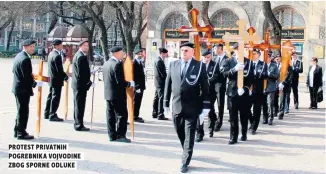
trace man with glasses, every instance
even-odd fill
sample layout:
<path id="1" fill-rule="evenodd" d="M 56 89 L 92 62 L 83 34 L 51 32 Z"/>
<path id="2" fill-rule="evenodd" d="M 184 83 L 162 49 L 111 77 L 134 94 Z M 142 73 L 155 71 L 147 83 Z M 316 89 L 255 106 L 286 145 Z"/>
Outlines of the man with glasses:
<path id="1" fill-rule="evenodd" d="M 205 65 L 193 58 L 194 54 L 194 44 L 188 42 L 180 45 L 181 53 L 181 59 L 170 63 L 169 71 L 166 79 L 164 95 L 164 107 L 165 113 L 169 113 L 169 105 L 172 92 L 172 113 L 174 126 L 183 149 L 181 172 L 186 173 L 192 157 L 195 138 L 196 126 L 198 117 L 208 115 L 210 106 L 209 97 L 209 88 Z"/>

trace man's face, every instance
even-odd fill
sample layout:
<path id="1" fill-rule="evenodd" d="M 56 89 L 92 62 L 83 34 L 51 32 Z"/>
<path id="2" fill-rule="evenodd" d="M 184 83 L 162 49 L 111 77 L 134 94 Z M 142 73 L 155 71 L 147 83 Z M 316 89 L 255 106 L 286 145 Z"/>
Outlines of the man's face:
<path id="1" fill-rule="evenodd" d="M 30 55 L 34 54 L 35 50 L 35 44 L 32 44 L 28 46 L 24 46 L 25 51 Z"/>
<path id="2" fill-rule="evenodd" d="M 223 53 L 223 48 L 221 47 L 217 47 L 216 49 L 216 53 L 220 55 L 221 54 Z"/>
<path id="3" fill-rule="evenodd" d="M 60 45 L 56 45 L 55 48 L 56 50 L 61 51 L 63 50 L 63 45 L 61 43 Z"/>
<path id="4" fill-rule="evenodd" d="M 142 51 L 138 53 L 134 56 L 139 59 L 140 59 L 144 56 L 143 55 Z"/>
<path id="5" fill-rule="evenodd" d="M 88 53 L 89 49 L 89 45 L 88 42 L 84 42 L 86 43 L 83 43 L 80 47 L 83 52 Z"/>
<path id="6" fill-rule="evenodd" d="M 122 49 L 121 51 L 119 51 L 111 54 L 113 55 L 113 56 L 119 60 L 122 60 L 124 57 L 124 53 Z"/>
<path id="7" fill-rule="evenodd" d="M 295 54 L 293 54 L 292 57 L 293 60 L 296 60 L 297 59 L 297 55 Z"/>
<path id="8" fill-rule="evenodd" d="M 165 59 L 166 58 L 168 57 L 168 53 L 161 53 L 161 58 Z"/>
<path id="9" fill-rule="evenodd" d="M 254 51 L 253 54 L 253 58 L 254 60 L 258 60 L 260 56 L 260 54 Z"/>
<path id="10" fill-rule="evenodd" d="M 275 60 L 275 62 L 280 63 L 281 62 L 281 58 L 280 57 L 276 57 Z"/>
<path id="11" fill-rule="evenodd" d="M 181 58 L 182 58 L 187 61 L 191 58 L 192 58 L 194 54 L 194 50 L 193 48 L 184 46 L 184 47 L 181 48 Z"/>
<path id="12" fill-rule="evenodd" d="M 207 54 L 204 58 L 205 63 L 207 63 L 211 61 L 212 57 L 212 55 L 210 53 L 208 56 Z"/>

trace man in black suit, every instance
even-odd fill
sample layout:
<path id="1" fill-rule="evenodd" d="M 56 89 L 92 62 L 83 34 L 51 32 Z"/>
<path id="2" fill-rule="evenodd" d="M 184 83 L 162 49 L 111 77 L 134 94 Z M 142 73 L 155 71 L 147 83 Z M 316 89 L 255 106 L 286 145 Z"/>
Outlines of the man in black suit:
<path id="1" fill-rule="evenodd" d="M 49 93 L 47 99 L 46 107 L 44 113 L 44 118 L 53 121 L 60 122 L 64 120 L 60 118 L 59 118 L 56 112 L 59 106 L 61 95 L 62 87 L 64 83 L 63 82 L 68 80 L 68 76 L 66 74 L 63 69 L 62 56 L 62 50 L 63 48 L 62 41 L 57 39 L 52 42 L 54 48 L 50 53 L 48 57 L 48 72 L 50 80 L 49 84 L 50 88 Z"/>
<path id="2" fill-rule="evenodd" d="M 181 59 L 171 62 L 169 67 L 169 71 L 166 79 L 164 95 L 164 107 L 165 113 L 169 113 L 169 104 L 172 92 L 172 111 L 174 126 L 183 149 L 181 172 L 184 173 L 188 171 L 188 166 L 190 163 L 193 152 L 197 120 L 199 116 L 203 116 L 208 115 L 210 105 L 209 98 L 209 86 L 205 66 L 202 62 L 197 61 L 193 58 L 194 52 L 194 44 L 188 42 L 180 45 L 181 55 Z"/>
<path id="3" fill-rule="evenodd" d="M 298 93 L 299 75 L 301 73 L 303 73 L 303 62 L 299 60 L 298 61 L 297 55 L 298 54 L 294 53 L 292 55 L 292 60 L 291 65 L 293 68 L 293 72 L 292 83 L 291 87 L 292 87 L 294 101 L 295 109 L 298 109 L 299 102 Z M 290 105 L 290 93 L 287 98 L 288 108 Z M 291 90 L 288 92 L 291 93 Z M 288 113 L 288 111 L 285 112 Z"/>
<path id="4" fill-rule="evenodd" d="M 164 63 L 165 58 L 167 58 L 168 54 L 168 50 L 164 48 L 159 48 L 159 52 L 160 56 L 158 56 L 154 62 L 154 83 L 156 90 L 155 89 L 155 94 L 153 102 L 153 108 L 152 117 L 154 118 L 158 118 L 158 120 L 167 120 L 169 119 L 165 117 L 164 112 L 163 104 L 164 90 L 165 82 L 167 74 L 166 73 L 166 67 Z"/>
<path id="5" fill-rule="evenodd" d="M 293 70 L 292 66 L 289 65 L 287 73 L 285 79 L 282 81 L 281 82 L 279 78 L 279 82 L 278 86 L 279 90 L 279 109 L 278 116 L 279 120 L 282 120 L 284 116 L 284 113 L 288 110 L 285 110 L 289 108 L 286 108 L 287 102 L 287 96 L 291 95 L 290 94 L 292 79 L 293 74 Z M 280 70 L 281 68 L 283 66 L 280 66 Z"/>
<path id="6" fill-rule="evenodd" d="M 322 78 L 322 67 L 321 67 L 317 65 L 318 61 L 318 59 L 314 57 L 311 60 L 311 65 L 308 72 L 306 85 L 307 85 L 308 88 L 309 86 L 310 100 L 311 101 L 309 109 L 317 109 L 317 96 L 318 90 L 320 87 L 321 89 L 323 85 Z"/>
<path id="7" fill-rule="evenodd" d="M 143 118 L 139 117 L 139 113 L 143 96 L 144 90 L 146 89 L 145 80 L 145 76 L 143 62 L 142 64 L 143 53 L 141 49 L 136 49 L 134 52 L 135 56 L 133 61 L 134 69 L 133 67 L 134 73 L 135 90 L 134 101 L 134 120 L 135 122 L 144 123 L 144 122 Z"/>
<path id="8" fill-rule="evenodd" d="M 264 79 L 266 78 L 267 74 L 267 68 L 266 64 L 262 61 L 258 60 L 261 54 L 259 49 L 254 49 L 253 54 L 253 61 L 252 61 L 254 69 L 254 76 L 252 92 L 252 101 L 251 105 L 253 105 L 253 115 L 248 117 L 249 118 L 251 125 L 249 129 L 251 130 L 252 135 L 255 135 L 259 125 L 261 114 L 261 108 L 263 103 L 264 95 Z M 252 112 L 248 113 L 251 114 L 251 113 Z"/>
<path id="9" fill-rule="evenodd" d="M 250 94 L 250 88 L 253 83 L 254 69 L 253 63 L 247 58 L 244 58 L 244 64 L 238 63 L 238 43 L 235 43 L 233 47 L 234 47 L 234 52 L 233 57 L 226 60 L 223 64 L 222 73 L 229 79 L 226 93 L 228 97 L 228 107 L 230 118 L 230 136 L 229 145 L 237 143 L 238 136 L 239 132 L 238 119 L 238 113 L 240 112 L 241 131 L 242 133 L 241 141 L 247 141 L 248 118 L 249 120 L 248 115 L 250 107 L 250 103 L 248 102 Z M 238 89 L 237 85 L 237 81 L 238 71 L 243 70 L 244 74 L 243 87 Z"/>
<path id="10" fill-rule="evenodd" d="M 277 81 L 279 77 L 279 72 L 278 68 L 277 63 L 271 60 L 272 51 L 268 53 L 267 68 L 267 85 L 265 91 L 263 106 L 264 113 L 263 124 L 267 124 L 272 125 L 274 117 L 276 110 L 275 101 L 275 97 L 278 86 L 277 85 Z M 269 122 L 268 120 L 269 117 Z"/>
<path id="11" fill-rule="evenodd" d="M 84 41 L 79 44 L 79 49 L 76 53 L 73 58 L 72 69 L 72 87 L 74 95 L 74 121 L 75 119 L 74 127 L 76 131 L 89 131 L 90 129 L 85 127 L 83 122 L 85 107 L 86 102 L 87 92 L 93 84 L 90 80 L 91 73 L 87 56 L 89 49 L 88 45 L 88 41 Z"/>
<path id="12" fill-rule="evenodd" d="M 33 80 L 32 70 L 31 55 L 34 53 L 36 41 L 29 39 L 22 42 L 23 47 L 23 51 L 22 51 L 15 56 L 14 61 L 13 67 L 12 71 L 14 76 L 13 81 L 12 93 L 15 95 L 16 100 L 17 112 L 14 130 L 14 137 L 18 139 L 28 140 L 30 139 L 34 139 L 34 136 L 28 134 L 26 131 L 29 115 L 29 108 L 30 96 L 33 96 L 33 90 L 36 86 L 40 86 L 41 82 L 39 83 Z"/>
<path id="13" fill-rule="evenodd" d="M 218 108 L 218 117 L 214 126 L 215 126 L 214 131 L 219 131 L 223 123 L 224 108 L 225 100 L 226 84 L 226 80 L 227 78 L 221 73 L 221 69 L 224 61 L 228 60 L 228 56 L 226 56 L 223 50 L 223 44 L 218 44 L 215 50 L 215 51 L 217 55 L 216 60 L 215 58 L 216 66 L 215 72 L 216 76 L 215 86 L 215 90 Z"/>
<path id="14" fill-rule="evenodd" d="M 108 133 L 110 141 L 117 141 L 121 142 L 130 143 L 130 139 L 126 139 L 127 126 L 128 114 L 127 109 L 127 105 L 126 88 L 133 87 L 136 85 L 133 81 L 127 83 L 124 78 L 123 64 L 122 61 L 124 54 L 122 47 L 114 47 L 111 49 L 111 53 L 112 57 L 104 63 L 103 68 L 104 92 L 104 94 L 107 106 L 106 114 L 107 116 L 107 123 Z"/>

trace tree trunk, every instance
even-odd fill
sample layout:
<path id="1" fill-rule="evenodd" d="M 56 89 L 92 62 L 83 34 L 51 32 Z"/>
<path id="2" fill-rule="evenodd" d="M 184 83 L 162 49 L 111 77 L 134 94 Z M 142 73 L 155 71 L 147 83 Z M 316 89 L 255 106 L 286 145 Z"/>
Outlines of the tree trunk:
<path id="1" fill-rule="evenodd" d="M 127 43 L 126 39 L 125 34 L 124 28 L 122 27 L 122 23 L 120 20 L 118 21 L 121 33 L 121 35 L 122 41 L 124 46 L 126 47 Z"/>
<path id="2" fill-rule="evenodd" d="M 56 14 L 55 13 L 51 13 L 51 20 L 49 28 L 47 32 L 48 35 L 55 27 L 58 21 L 58 18 Z"/>
<path id="3" fill-rule="evenodd" d="M 263 13 L 270 27 L 270 40 L 272 44 L 276 44 L 280 45 L 281 43 L 282 26 L 281 25 L 277 19 L 275 17 L 273 13 L 271 8 L 271 4 L 270 1 L 263 1 Z M 273 50 L 274 54 L 276 53 L 280 54 L 280 50 Z"/>
<path id="4" fill-rule="evenodd" d="M 11 19 L 10 17 L 1 27 L 0 25 L 0 36 L 1 38 L 1 34 L 3 30 L 9 26 L 12 20 Z"/>
<path id="5" fill-rule="evenodd" d="M 117 44 L 117 27 L 118 27 L 116 22 L 115 21 L 114 28 L 114 46 L 118 45 Z"/>
<path id="6" fill-rule="evenodd" d="M 103 54 L 104 57 L 106 61 L 109 60 L 108 43 L 107 31 L 104 27 L 104 29 L 101 29 L 101 36 L 100 38 L 101 46 Z"/>
<path id="7" fill-rule="evenodd" d="M 211 25 L 212 27 L 208 14 L 209 5 L 210 1 L 202 1 L 202 8 L 201 13 L 202 19 L 205 25 Z"/>
<path id="8" fill-rule="evenodd" d="M 92 47 L 93 39 L 93 35 L 95 27 L 95 22 L 92 22 L 92 25 L 90 30 L 88 34 L 89 48 L 89 52 L 88 57 L 91 62 L 95 61 L 94 60 L 93 53 L 93 45 Z"/>
<path id="9" fill-rule="evenodd" d="M 7 46 L 6 47 L 6 51 L 9 51 L 10 46 L 10 42 L 12 35 L 13 30 L 16 23 L 15 19 L 14 18 L 11 22 L 11 25 L 10 30 L 8 35 L 8 39 L 6 44 Z"/>
<path id="10" fill-rule="evenodd" d="M 135 45 L 133 42 L 132 33 L 131 31 L 127 31 L 129 27 L 123 27 L 125 28 L 124 32 L 125 34 L 126 46 L 127 52 L 133 60 L 133 53 Z"/>

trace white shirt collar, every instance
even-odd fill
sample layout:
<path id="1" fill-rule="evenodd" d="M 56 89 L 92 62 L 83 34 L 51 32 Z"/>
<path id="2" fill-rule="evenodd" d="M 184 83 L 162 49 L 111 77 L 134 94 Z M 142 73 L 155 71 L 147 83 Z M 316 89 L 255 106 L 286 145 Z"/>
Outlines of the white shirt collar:
<path id="1" fill-rule="evenodd" d="M 118 59 L 113 56 L 111 58 L 116 61 L 119 62 L 120 62 Z"/>
<path id="2" fill-rule="evenodd" d="M 86 56 L 87 54 L 80 49 L 78 50 L 81 52 Z"/>
<path id="3" fill-rule="evenodd" d="M 27 57 L 31 58 L 31 55 L 26 52 L 28 51 L 24 50 L 23 51 L 29 56 Z"/>
<path id="4" fill-rule="evenodd" d="M 57 51 L 60 55 L 61 53 L 63 52 L 56 49 L 53 50 Z"/>

